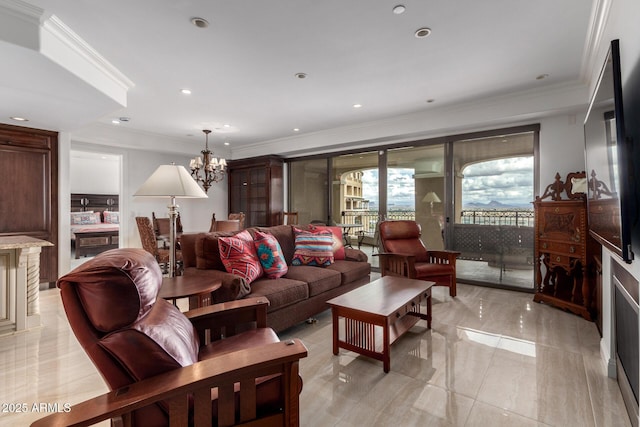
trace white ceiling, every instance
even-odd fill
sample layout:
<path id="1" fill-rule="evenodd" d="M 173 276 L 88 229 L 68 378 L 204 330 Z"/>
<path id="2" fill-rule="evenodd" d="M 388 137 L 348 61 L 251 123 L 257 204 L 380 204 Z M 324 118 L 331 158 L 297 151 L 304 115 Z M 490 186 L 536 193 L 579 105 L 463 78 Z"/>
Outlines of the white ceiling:
<path id="1" fill-rule="evenodd" d="M 5 59 L 0 76 L 0 122 L 15 124 L 8 116 L 21 115 L 29 117 L 28 126 L 71 132 L 90 127 L 96 136 L 117 117 L 130 117 L 130 121 L 117 126 L 139 132 L 148 132 L 177 140 L 202 142 L 201 129 L 214 128 L 214 145 L 227 138 L 232 149 L 262 142 L 442 108 L 521 91 L 546 90 L 564 85 L 583 84 L 593 4 L 586 0 L 428 0 L 387 1 L 381 0 L 236 0 L 232 1 L 194 0 L 29 0 L 29 4 L 44 9 L 42 22 L 53 14 L 107 61 L 128 88 L 125 105 L 99 88 L 39 52 L 10 40 L 21 28 L 0 30 L 0 53 Z M 196 28 L 190 21 L 193 17 L 202 17 L 211 23 L 207 29 Z M 432 36 L 419 40 L 413 33 L 422 26 L 431 28 Z M 27 7 L 18 0 L 0 0 L 0 5 Z M 407 10 L 398 16 L 391 9 L 400 2 Z M 183 87 L 193 90 L 190 96 L 179 93 Z M 308 74 L 306 80 L 294 77 L 300 71 Z"/>

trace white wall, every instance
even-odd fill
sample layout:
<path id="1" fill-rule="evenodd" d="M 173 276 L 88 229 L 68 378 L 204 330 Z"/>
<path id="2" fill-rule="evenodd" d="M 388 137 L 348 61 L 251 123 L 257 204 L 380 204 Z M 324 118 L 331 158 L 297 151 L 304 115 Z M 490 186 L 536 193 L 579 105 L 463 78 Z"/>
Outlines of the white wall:
<path id="1" fill-rule="evenodd" d="M 120 187 L 120 156 L 107 155 L 99 153 L 88 152 L 72 151 L 70 155 L 70 187 L 71 193 L 106 194 L 118 194 Z"/>
<path id="2" fill-rule="evenodd" d="M 604 30 L 602 38 L 598 46 L 598 62 L 592 71 L 595 77 L 599 72 L 609 47 L 609 42 L 614 39 L 620 39 L 621 73 L 623 83 L 629 79 L 635 69 L 640 66 L 640 38 L 637 21 L 640 14 L 640 2 L 636 0 L 612 0 L 610 12 Z M 640 279 L 640 259 L 636 259 L 632 264 L 626 264 L 604 248 L 603 255 L 603 335 L 601 343 L 601 354 L 611 376 L 615 375 L 615 363 L 613 354 L 615 347 L 612 319 L 612 302 L 611 263 L 615 262 L 626 268 L 636 279 Z M 635 120 L 640 120 L 638 117 L 626 117 L 626 121 Z M 635 248 L 636 257 L 640 253 L 639 249 Z M 591 88 L 596 83 L 593 76 Z"/>
<path id="3" fill-rule="evenodd" d="M 542 193 L 547 185 L 553 183 L 556 172 L 559 172 L 563 180 L 569 172 L 585 171 L 584 142 L 583 124 L 584 118 L 584 112 L 579 115 L 571 114 L 545 118 L 541 120 L 540 137 L 540 158 L 539 192 Z"/>

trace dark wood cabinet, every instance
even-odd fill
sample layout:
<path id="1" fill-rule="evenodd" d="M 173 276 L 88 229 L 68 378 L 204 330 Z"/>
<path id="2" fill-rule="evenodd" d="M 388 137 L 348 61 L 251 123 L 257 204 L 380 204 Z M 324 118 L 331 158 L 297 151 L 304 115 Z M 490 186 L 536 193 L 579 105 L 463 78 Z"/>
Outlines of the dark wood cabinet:
<path id="1" fill-rule="evenodd" d="M 595 241 L 589 236 L 587 224 L 586 199 L 583 195 L 576 195 L 567 190 L 572 199 L 562 199 L 560 195 L 562 191 L 546 191 L 544 197 L 538 197 L 534 203 L 535 213 L 534 239 L 535 245 L 536 293 L 533 301 L 542 302 L 573 312 L 589 320 L 593 320 L 595 313 L 595 290 L 593 274 L 589 271 L 587 261 L 593 259 Z M 546 188 L 548 190 L 554 186 L 560 190 L 564 190 L 565 185 L 556 174 L 556 182 Z M 584 177 L 583 174 L 569 174 L 568 181 L 576 175 Z M 552 200 L 546 201 L 542 199 L 550 196 Z"/>
<path id="2" fill-rule="evenodd" d="M 0 185 L 0 236 L 24 235 L 48 241 L 55 245 L 50 247 L 43 247 L 40 260 L 40 281 L 53 283 L 57 280 L 58 244 L 58 136 L 56 132 L 0 124 L 0 174 L 2 181 Z"/>
<path id="3" fill-rule="evenodd" d="M 280 224 L 284 201 L 283 182 L 283 159 L 274 155 L 254 158 L 228 161 L 228 176 L 229 212 L 245 212 L 245 227 L 264 226 L 270 226 Z"/>

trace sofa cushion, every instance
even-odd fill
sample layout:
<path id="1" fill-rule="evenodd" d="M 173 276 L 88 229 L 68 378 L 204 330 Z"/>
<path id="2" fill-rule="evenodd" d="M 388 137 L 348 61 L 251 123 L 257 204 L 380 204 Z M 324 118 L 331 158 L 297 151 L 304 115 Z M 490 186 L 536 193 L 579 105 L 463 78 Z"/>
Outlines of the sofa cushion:
<path id="1" fill-rule="evenodd" d="M 254 235 L 254 244 L 258 258 L 262 266 L 264 272 L 267 278 L 274 279 L 284 276 L 287 273 L 288 269 L 286 262 L 282 254 L 282 250 L 276 238 L 270 234 L 256 231 Z"/>
<path id="2" fill-rule="evenodd" d="M 329 231 L 309 232 L 294 228 L 295 238 L 295 250 L 291 265 L 327 266 L 334 262 L 333 249 L 333 234 Z"/>
<path id="3" fill-rule="evenodd" d="M 328 290 L 336 288 L 341 285 L 341 276 L 339 272 L 326 268 L 310 266 L 291 266 L 286 277 L 289 279 L 299 280 L 307 283 L 309 288 L 309 296 L 312 297 Z"/>
<path id="4" fill-rule="evenodd" d="M 309 227 L 311 232 L 324 231 L 330 231 L 332 234 L 333 240 L 333 244 L 334 260 L 340 260 L 345 259 L 345 249 L 343 241 L 342 228 L 335 226 L 330 226 L 310 225 Z"/>
<path id="5" fill-rule="evenodd" d="M 221 237 L 231 237 L 237 232 L 214 232 L 210 233 L 201 233 L 197 235 L 195 243 L 196 265 L 197 269 L 209 269 L 226 270 L 220 256 L 218 240 Z"/>
<path id="6" fill-rule="evenodd" d="M 281 247 L 283 255 L 288 266 L 291 265 L 295 248 L 293 227 L 289 225 L 277 225 L 279 226 L 265 227 L 260 227 L 253 230 L 255 235 L 255 230 L 271 234 L 277 239 Z"/>
<path id="7" fill-rule="evenodd" d="M 261 278 L 252 283 L 250 297 L 266 297 L 270 303 L 267 311 L 271 312 L 307 299 L 309 298 L 309 290 L 306 282 L 281 277 L 277 279 L 271 279 Z"/>
<path id="8" fill-rule="evenodd" d="M 341 276 L 341 285 L 347 284 L 363 278 L 370 274 L 371 270 L 371 265 L 366 262 L 361 262 L 345 260 L 339 260 L 325 269 L 339 272 Z"/>
<path id="9" fill-rule="evenodd" d="M 261 264 L 258 258 L 252 241 L 246 240 L 246 237 L 239 233 L 239 237 L 220 237 L 218 241 L 221 259 L 226 271 L 239 276 L 245 279 L 247 283 L 251 283 L 256 279 L 262 276 L 263 273 Z M 247 236 L 251 236 L 246 231 Z"/>

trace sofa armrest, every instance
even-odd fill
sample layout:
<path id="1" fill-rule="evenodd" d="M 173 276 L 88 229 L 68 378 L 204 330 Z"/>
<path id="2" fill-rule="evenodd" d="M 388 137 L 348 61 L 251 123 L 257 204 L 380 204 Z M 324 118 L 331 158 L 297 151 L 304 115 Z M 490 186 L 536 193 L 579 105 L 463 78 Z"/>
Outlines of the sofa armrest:
<path id="1" fill-rule="evenodd" d="M 368 262 L 368 258 L 367 254 L 360 250 L 352 248 L 345 248 L 345 259 L 349 261 L 366 262 Z"/>
<path id="2" fill-rule="evenodd" d="M 191 310 L 184 313 L 194 326 L 200 338 L 201 343 L 207 343 L 207 330 L 209 333 L 209 340 L 212 341 L 233 335 L 237 332 L 253 328 L 266 328 L 267 307 L 270 303 L 266 297 L 255 297 L 215 304 Z"/>
<path id="3" fill-rule="evenodd" d="M 241 421 L 260 419 L 260 414 L 256 414 L 256 378 L 279 373 L 283 377 L 284 409 L 281 413 L 268 417 L 265 421 L 280 421 L 278 425 L 299 425 L 299 392 L 301 388 L 299 373 L 299 359 L 307 357 L 307 349 L 301 341 L 296 339 L 242 350 L 211 358 L 140 381 L 74 405 L 69 412 L 55 413 L 32 423 L 31 427 L 74 426 L 88 426 L 110 418 L 122 417 L 124 425 L 130 425 L 133 411 L 162 401 L 168 402 L 170 425 L 181 425 L 189 419 L 189 398 L 193 396 L 193 417 L 195 425 L 212 425 L 211 389 L 218 388 L 218 424 L 223 425 L 235 425 L 235 414 L 239 411 Z M 241 405 L 236 409 L 236 401 L 233 397 L 235 383 L 240 384 Z"/>
<path id="4" fill-rule="evenodd" d="M 245 279 L 237 275 L 232 274 L 225 271 L 213 269 L 204 269 L 188 268 L 184 274 L 190 276 L 195 275 L 221 281 L 221 287 L 212 293 L 214 302 L 221 302 L 232 301 L 241 298 L 250 293 L 250 286 L 247 284 Z"/>

